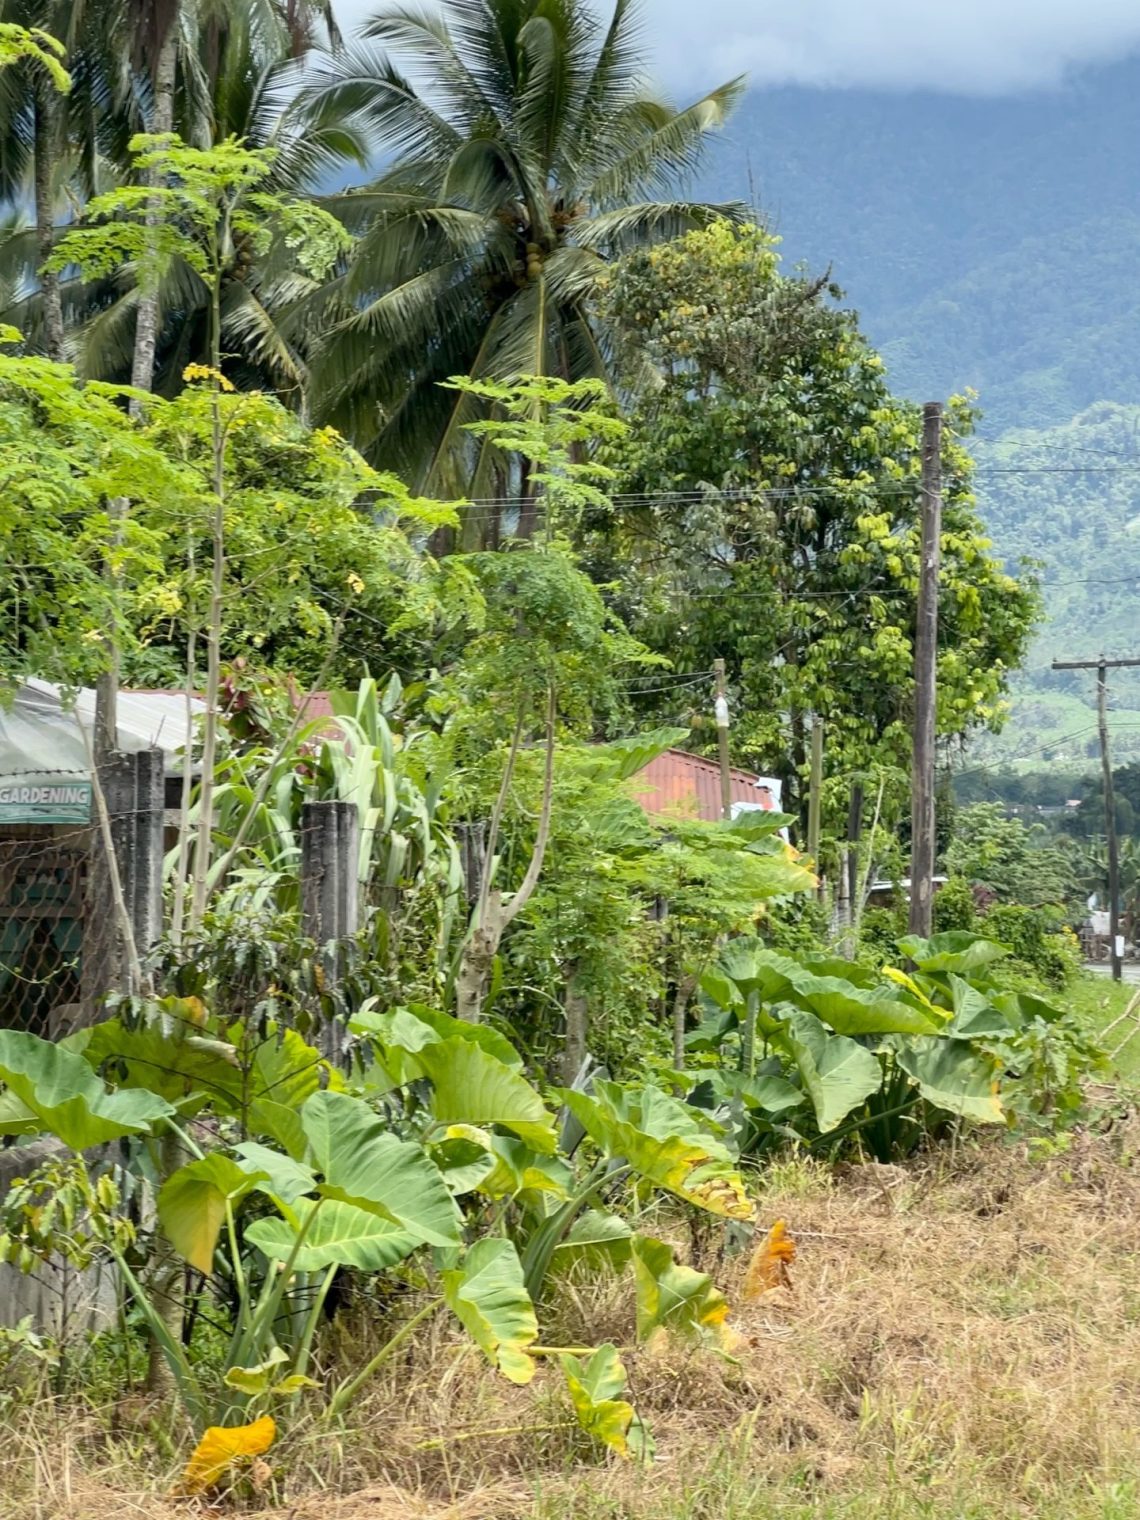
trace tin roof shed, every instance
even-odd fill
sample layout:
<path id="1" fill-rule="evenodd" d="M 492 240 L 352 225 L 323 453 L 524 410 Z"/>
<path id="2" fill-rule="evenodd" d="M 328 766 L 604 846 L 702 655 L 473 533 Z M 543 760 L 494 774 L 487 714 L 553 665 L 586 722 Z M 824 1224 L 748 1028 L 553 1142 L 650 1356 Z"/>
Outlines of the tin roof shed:
<path id="1" fill-rule="evenodd" d="M 713 823 L 722 817 L 719 767 L 716 761 L 671 748 L 652 761 L 637 776 L 635 797 L 648 813 L 689 816 Z M 735 811 L 743 807 L 780 811 L 781 787 L 780 781 L 734 768 L 731 772 L 731 799 Z"/>

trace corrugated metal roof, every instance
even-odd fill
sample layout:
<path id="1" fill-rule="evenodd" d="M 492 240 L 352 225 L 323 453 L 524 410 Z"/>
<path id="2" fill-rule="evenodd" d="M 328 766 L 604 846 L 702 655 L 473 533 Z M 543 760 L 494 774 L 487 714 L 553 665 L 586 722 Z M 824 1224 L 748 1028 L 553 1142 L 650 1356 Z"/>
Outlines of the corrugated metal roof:
<path id="1" fill-rule="evenodd" d="M 722 816 L 719 767 L 717 763 L 679 750 L 670 750 L 659 756 L 638 774 L 636 800 L 650 813 L 688 816 L 711 822 L 719 820 Z M 743 770 L 733 769 L 731 773 L 731 801 L 736 803 L 758 804 L 770 812 L 778 809 L 774 783 Z"/>
<path id="2" fill-rule="evenodd" d="M 95 691 L 88 687 L 78 692 L 72 705 L 64 708 L 59 687 L 45 681 L 29 680 L 19 689 L 9 712 L 0 711 L 0 772 L 33 771 L 88 773 L 88 742 L 82 737 L 85 730 L 89 737 L 94 725 Z M 183 692 L 120 690 L 117 700 L 118 745 L 126 753 L 157 747 L 166 752 L 168 773 L 178 775 L 188 736 L 186 698 Z M 190 705 L 195 719 L 205 711 L 205 703 L 194 697 Z"/>

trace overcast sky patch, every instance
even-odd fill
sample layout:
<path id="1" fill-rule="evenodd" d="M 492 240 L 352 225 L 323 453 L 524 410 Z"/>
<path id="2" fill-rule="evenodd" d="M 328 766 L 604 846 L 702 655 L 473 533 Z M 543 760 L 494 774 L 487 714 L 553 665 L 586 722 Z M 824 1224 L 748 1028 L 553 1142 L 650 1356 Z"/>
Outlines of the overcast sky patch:
<path id="1" fill-rule="evenodd" d="M 956 93 L 993 95 L 1055 85 L 1083 67 L 1118 60 L 1140 50 L 1140 0 L 780 0 L 778 0 L 642 0 L 646 39 L 657 76 L 679 93 L 747 72 L 753 84 L 932 89 Z M 334 6 L 346 29 L 380 7 L 372 0 L 342 0 Z M 599 10 L 608 11 L 608 0 L 598 0 Z"/>

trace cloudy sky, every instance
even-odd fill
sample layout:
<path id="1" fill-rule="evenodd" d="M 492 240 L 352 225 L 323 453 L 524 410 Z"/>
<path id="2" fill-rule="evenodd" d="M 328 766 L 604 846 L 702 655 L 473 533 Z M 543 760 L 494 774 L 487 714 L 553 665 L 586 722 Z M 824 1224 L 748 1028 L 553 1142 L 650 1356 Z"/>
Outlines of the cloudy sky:
<path id="1" fill-rule="evenodd" d="M 746 70 L 754 83 L 933 88 L 966 93 L 1002 94 L 1055 84 L 1083 66 L 1122 58 L 1140 49 L 1140 0 L 641 0 L 648 39 L 656 56 L 655 72 L 676 90 L 709 84 Z M 348 23 L 379 7 L 375 0 L 339 0 L 336 11 Z"/>

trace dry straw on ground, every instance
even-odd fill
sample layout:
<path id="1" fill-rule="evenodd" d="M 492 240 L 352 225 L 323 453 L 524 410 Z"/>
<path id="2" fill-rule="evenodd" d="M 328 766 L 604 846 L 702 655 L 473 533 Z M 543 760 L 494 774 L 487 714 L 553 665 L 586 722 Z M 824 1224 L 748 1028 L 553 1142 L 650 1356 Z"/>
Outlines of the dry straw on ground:
<path id="1" fill-rule="evenodd" d="M 716 1264 L 716 1243 L 705 1244 L 706 1261 L 738 1308 L 733 1320 L 743 1339 L 737 1363 L 685 1349 L 660 1348 L 628 1357 L 637 1405 L 657 1434 L 658 1460 L 646 1471 L 593 1455 L 570 1430 L 553 1368 L 524 1391 L 502 1384 L 439 1318 L 410 1360 L 387 1369 L 353 1411 L 352 1429 L 334 1438 L 315 1426 L 297 1431 L 278 1449 L 280 1513 L 298 1520 L 554 1520 L 753 1520 L 753 1516 L 1046 1517 L 1127 1520 L 1140 1509 L 1140 1222 L 1140 1130 L 1126 1126 L 1105 1137 L 1075 1136 L 1068 1149 L 1041 1160 L 1003 1141 L 935 1158 L 913 1169 L 862 1167 L 833 1179 L 821 1169 L 785 1165 L 761 1181 L 761 1218 L 784 1218 L 799 1247 L 791 1285 L 740 1303 L 747 1255 Z M 109 1442 L 99 1416 L 40 1410 L 0 1448 L 0 1518 L 17 1520 L 171 1519 L 209 1511 L 150 1497 L 141 1475 L 155 1450 L 143 1437 Z M 628 1294 L 609 1285 L 579 1286 L 560 1304 L 558 1333 L 632 1339 Z"/>

